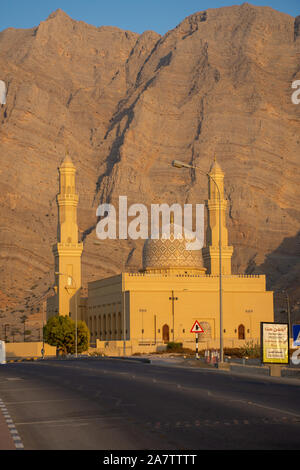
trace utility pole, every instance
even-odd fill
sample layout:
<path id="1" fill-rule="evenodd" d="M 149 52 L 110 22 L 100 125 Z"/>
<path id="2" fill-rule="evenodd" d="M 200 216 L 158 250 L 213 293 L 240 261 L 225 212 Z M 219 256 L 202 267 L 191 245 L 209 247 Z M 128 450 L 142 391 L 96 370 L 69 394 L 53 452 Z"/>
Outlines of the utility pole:
<path id="1" fill-rule="evenodd" d="M 178 297 L 174 297 L 174 292 L 172 289 L 172 296 L 168 299 L 172 301 L 172 333 L 172 337 L 174 343 L 174 338 L 175 338 L 174 334 L 175 326 L 175 310 L 174 301 L 177 301 L 178 299 Z"/>
<path id="2" fill-rule="evenodd" d="M 25 315 L 24 314 L 21 318 L 21 322 L 23 323 L 24 327 L 23 334 L 24 336 L 23 337 L 25 343 L 26 341 L 25 333 L 26 331 L 25 323 L 26 325 L 27 316 Z"/>
<path id="3" fill-rule="evenodd" d="M 7 332 L 7 327 L 9 327 L 9 324 L 5 324 L 4 326 L 5 332 L 5 336 L 4 334 L 5 340 L 6 343 L 7 341 L 7 334 L 6 330 Z"/>

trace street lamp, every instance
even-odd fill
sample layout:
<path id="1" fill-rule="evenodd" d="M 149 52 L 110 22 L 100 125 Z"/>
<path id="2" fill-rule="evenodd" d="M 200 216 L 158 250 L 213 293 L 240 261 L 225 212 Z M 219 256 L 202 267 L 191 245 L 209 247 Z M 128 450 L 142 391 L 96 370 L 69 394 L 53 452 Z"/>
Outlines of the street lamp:
<path id="1" fill-rule="evenodd" d="M 76 284 L 72 276 L 69 274 L 59 272 L 55 272 L 55 275 L 58 275 L 67 276 L 68 279 L 67 280 L 68 286 L 70 287 L 74 285 L 75 289 L 75 356 L 77 359 L 78 355 L 78 351 L 77 353 L 78 347 L 77 342 L 78 344 L 77 333 L 77 299 Z"/>
<path id="2" fill-rule="evenodd" d="M 193 169 L 198 171 L 212 180 L 215 185 L 217 189 L 219 202 L 219 305 L 220 327 L 220 362 L 222 363 L 224 358 L 223 341 L 223 303 L 222 280 L 222 238 L 221 215 L 221 196 L 219 187 L 217 183 L 213 177 L 208 173 L 195 166 L 187 164 L 178 160 L 174 160 L 172 163 L 173 166 L 177 168 L 184 168 Z"/>
<path id="3" fill-rule="evenodd" d="M 9 324 L 5 324 L 4 326 L 5 336 L 5 342 L 7 342 L 7 327 L 11 326 Z"/>
<path id="4" fill-rule="evenodd" d="M 23 331 L 24 337 L 24 342 L 26 341 L 25 336 L 26 329 L 25 329 L 26 327 L 25 326 L 26 320 L 29 318 L 25 315 L 24 315 L 20 318 L 21 320 L 21 321 L 24 325 L 24 333 Z"/>
<path id="5" fill-rule="evenodd" d="M 42 301 L 42 314 L 43 312 L 42 319 L 42 351 L 41 349 L 42 359 L 46 358 L 45 357 L 45 348 L 44 333 L 45 319 L 46 307 L 47 297 L 49 293 L 49 292 L 52 288 L 56 294 L 54 286 L 51 287 L 47 289 L 49 290 L 44 294 L 42 295 L 40 299 L 37 300 L 38 303 Z M 25 292 L 32 293 L 33 293 L 33 290 L 31 289 L 26 289 Z"/>
<path id="6" fill-rule="evenodd" d="M 172 289 L 172 296 L 168 299 L 172 301 L 172 333 L 173 343 L 175 340 L 174 332 L 175 330 L 175 308 L 174 301 L 177 301 L 178 299 L 178 297 L 174 297 L 174 292 Z"/>

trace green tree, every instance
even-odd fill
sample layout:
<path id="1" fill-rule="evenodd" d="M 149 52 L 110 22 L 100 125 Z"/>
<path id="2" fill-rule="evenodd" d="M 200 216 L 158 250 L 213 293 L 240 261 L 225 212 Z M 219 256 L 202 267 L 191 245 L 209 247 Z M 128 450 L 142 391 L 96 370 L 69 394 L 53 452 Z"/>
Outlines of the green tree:
<path id="1" fill-rule="evenodd" d="M 49 319 L 43 329 L 45 342 L 60 349 L 63 354 L 75 354 L 75 323 L 69 316 L 62 316 L 54 316 Z M 82 321 L 77 321 L 77 352 L 80 353 L 88 349 L 90 336 L 87 325 Z"/>
<path id="2" fill-rule="evenodd" d="M 88 328 L 85 322 L 83 321 L 78 321 L 77 324 L 77 349 L 78 353 L 83 353 L 81 352 L 87 351 L 90 341 L 90 333 Z M 75 340 L 74 342 L 73 349 L 73 354 L 75 351 Z M 74 323 L 74 332 L 75 330 L 75 321 Z"/>

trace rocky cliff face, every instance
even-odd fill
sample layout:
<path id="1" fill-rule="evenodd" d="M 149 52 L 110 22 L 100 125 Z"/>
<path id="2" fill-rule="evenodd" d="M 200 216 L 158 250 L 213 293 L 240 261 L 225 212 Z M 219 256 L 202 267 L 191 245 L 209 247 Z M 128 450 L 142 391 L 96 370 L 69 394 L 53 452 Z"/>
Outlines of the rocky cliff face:
<path id="1" fill-rule="evenodd" d="M 154 32 L 146 31 L 141 35 L 111 27 L 95 27 L 73 20 L 59 9 L 37 27 L 29 30 L 8 29 L 0 33 L 0 77 L 8 87 L 7 103 L 0 108 L 0 181 L 1 193 L 0 256 L 0 303 L 4 322 L 41 308 L 41 300 L 53 284 L 53 257 L 51 249 L 56 240 L 58 176 L 57 168 L 67 148 L 77 168 L 77 186 L 80 197 L 78 214 L 80 235 L 84 241 L 83 270 L 84 286 L 90 280 L 117 273 L 126 264 L 128 269 L 140 268 L 142 243 L 138 241 L 110 241 L 95 245 L 96 208 L 100 202 L 117 202 L 119 195 L 128 195 L 128 203 L 139 202 L 148 205 L 159 202 L 200 203 L 207 198 L 207 181 L 201 174 L 172 168 L 171 161 L 176 158 L 194 164 L 207 172 L 215 154 L 226 175 L 226 192 L 229 202 L 228 223 L 230 242 L 234 247 L 233 272 L 265 272 L 268 276 L 270 288 L 288 288 L 294 303 L 299 299 L 300 260 L 299 256 L 300 196 L 299 187 L 300 107 L 291 102 L 292 82 L 300 78 L 300 49 L 299 20 L 271 9 L 244 4 L 192 14 L 162 37 Z"/>

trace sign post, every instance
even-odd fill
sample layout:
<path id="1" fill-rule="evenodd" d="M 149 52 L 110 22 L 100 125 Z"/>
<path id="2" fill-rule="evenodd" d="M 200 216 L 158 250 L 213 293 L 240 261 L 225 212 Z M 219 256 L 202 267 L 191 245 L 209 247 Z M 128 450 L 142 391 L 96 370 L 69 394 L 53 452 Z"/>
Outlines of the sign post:
<path id="1" fill-rule="evenodd" d="M 261 322 L 261 359 L 262 363 L 269 364 L 289 364 L 289 327 L 288 323 L 283 323 Z"/>
<path id="2" fill-rule="evenodd" d="M 190 331 L 191 333 L 195 333 L 196 335 L 196 359 L 199 359 L 199 333 L 204 333 L 204 331 L 202 327 L 198 321 L 196 320 L 191 330 Z"/>

